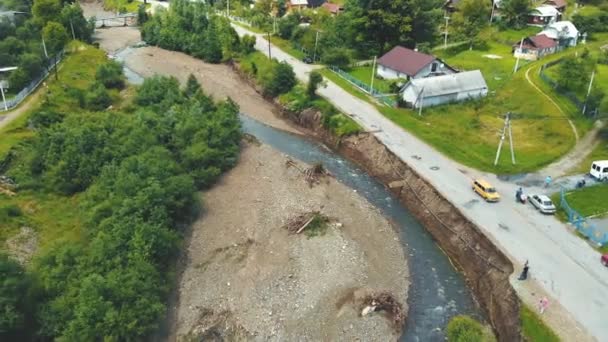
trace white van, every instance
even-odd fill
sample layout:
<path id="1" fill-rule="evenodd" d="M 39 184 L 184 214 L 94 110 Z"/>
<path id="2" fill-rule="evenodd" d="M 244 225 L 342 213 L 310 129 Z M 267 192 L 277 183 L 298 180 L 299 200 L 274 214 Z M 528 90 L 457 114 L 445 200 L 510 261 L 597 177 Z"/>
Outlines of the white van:
<path id="1" fill-rule="evenodd" d="M 608 160 L 603 160 L 601 161 L 594 161 L 591 166 L 590 175 L 600 181 L 608 180 Z"/>

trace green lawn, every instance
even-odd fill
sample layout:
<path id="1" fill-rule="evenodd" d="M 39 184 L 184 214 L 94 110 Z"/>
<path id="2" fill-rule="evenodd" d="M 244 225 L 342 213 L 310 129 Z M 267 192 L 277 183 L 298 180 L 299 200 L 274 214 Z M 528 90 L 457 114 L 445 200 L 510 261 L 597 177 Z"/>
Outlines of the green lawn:
<path id="1" fill-rule="evenodd" d="M 362 66 L 350 68 L 345 71 L 352 76 L 358 80 L 369 86 L 371 85 L 372 68 L 371 64 L 367 66 Z M 375 76 L 374 79 L 374 89 L 382 93 L 391 93 L 391 82 L 387 80 L 382 79 Z"/>
<path id="2" fill-rule="evenodd" d="M 80 239 L 80 229 L 83 218 L 79 209 L 79 200 L 78 196 L 70 197 L 46 193 L 41 189 L 35 192 L 27 190 L 18 193 L 12 197 L 0 194 L 0 208 L 5 208 L 11 206 L 20 208 L 22 215 L 14 217 L 0 217 L 0 245 L 8 238 L 18 232 L 21 226 L 26 225 L 34 229 L 38 234 L 39 247 L 43 249 L 61 239 Z M 49 96 L 49 103 L 45 104 L 47 108 L 70 115 L 83 113 L 75 99 L 67 94 L 68 87 L 74 87 L 83 90 L 87 89 L 94 81 L 96 68 L 106 60 L 106 54 L 102 51 L 78 42 L 73 42 L 68 48 L 70 52 L 63 61 L 59 70 L 59 80 L 52 74 L 47 80 Z M 33 136 L 36 133 L 27 127 L 29 116 L 41 106 L 46 100 L 47 89 L 40 89 L 43 93 L 31 109 L 0 131 L 0 160 L 15 145 Z"/>
<path id="3" fill-rule="evenodd" d="M 137 12 L 139 5 L 144 4 L 136 0 L 104 0 L 104 8 L 108 10 L 118 11 L 122 13 L 133 13 Z"/>
<path id="4" fill-rule="evenodd" d="M 520 313 L 520 317 L 522 325 L 522 331 L 526 341 L 537 342 L 559 342 L 560 340 L 558 336 L 542 321 L 535 311 L 527 306 L 522 304 Z"/>
<path id="5" fill-rule="evenodd" d="M 535 35 L 542 31 L 542 28 L 538 27 L 531 26 L 527 26 L 520 30 L 513 29 L 501 30 L 495 25 L 486 29 L 481 35 L 491 41 L 506 45 L 510 47 L 514 44 L 518 43 L 521 39 L 526 37 Z"/>
<path id="6" fill-rule="evenodd" d="M 276 46 L 285 52 L 296 58 L 300 60 L 305 59 L 303 58 L 307 56 L 306 55 L 303 51 L 297 49 L 292 45 L 290 41 L 286 40 L 283 39 L 277 36 L 271 36 L 271 40 L 272 44 Z"/>
<path id="7" fill-rule="evenodd" d="M 576 168 L 571 171 L 572 174 L 589 173 L 592 162 L 598 160 L 608 160 L 608 132 L 600 136 L 600 142 L 584 160 L 584 161 L 579 164 Z"/>
<path id="8" fill-rule="evenodd" d="M 591 186 L 571 191 L 566 193 L 565 197 L 570 207 L 586 217 L 599 215 L 602 216 L 608 214 L 608 189 L 608 183 L 595 186 Z M 556 202 L 559 203 L 559 194 L 555 197 L 558 201 Z"/>

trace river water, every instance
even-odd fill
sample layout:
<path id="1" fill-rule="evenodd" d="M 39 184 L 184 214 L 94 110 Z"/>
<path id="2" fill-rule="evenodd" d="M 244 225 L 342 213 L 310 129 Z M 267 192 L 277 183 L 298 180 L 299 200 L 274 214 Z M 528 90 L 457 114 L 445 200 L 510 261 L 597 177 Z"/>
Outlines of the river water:
<path id="1" fill-rule="evenodd" d="M 294 158 L 310 164 L 320 162 L 334 175 L 337 180 L 348 186 L 365 198 L 397 227 L 403 247 L 408 258 L 411 285 L 408 294 L 408 302 L 409 310 L 405 329 L 400 341 L 445 341 L 443 331 L 451 317 L 460 314 L 467 314 L 484 321 L 483 315 L 473 300 L 472 294 L 466 286 L 463 276 L 455 270 L 448 258 L 435 243 L 430 235 L 425 229 L 400 203 L 385 187 L 356 165 L 335 153 L 323 145 L 302 137 L 270 127 L 245 115 L 241 115 L 242 127 L 244 132 L 255 136 L 262 142 Z M 143 77 L 124 66 L 125 75 L 130 83 L 139 84 L 143 83 Z M 123 63 L 133 49 L 128 47 L 116 52 L 115 58 Z"/>
<path id="2" fill-rule="evenodd" d="M 398 229 L 409 263 L 411 284 L 408 295 L 409 312 L 402 341 L 444 341 L 443 330 L 451 317 L 460 314 L 467 314 L 483 320 L 483 316 L 473 300 L 472 294 L 466 286 L 463 276 L 455 270 L 447 257 L 434 242 L 431 236 L 385 187 L 356 165 L 336 154 L 323 145 L 295 135 L 272 128 L 245 115 L 241 115 L 243 131 L 255 136 L 262 142 L 292 157 L 310 164 L 320 162 L 341 182 L 360 194 L 381 211 Z"/>

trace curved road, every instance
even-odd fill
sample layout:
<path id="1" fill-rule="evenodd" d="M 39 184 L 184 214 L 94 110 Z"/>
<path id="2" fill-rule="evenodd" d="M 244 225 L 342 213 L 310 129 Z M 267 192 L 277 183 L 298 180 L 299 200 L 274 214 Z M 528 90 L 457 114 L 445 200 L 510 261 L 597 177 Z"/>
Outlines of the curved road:
<path id="1" fill-rule="evenodd" d="M 566 226 L 550 216 L 542 216 L 530 207 L 515 203 L 513 198 L 517 188 L 516 184 L 501 181 L 494 176 L 469 169 L 451 160 L 381 115 L 374 106 L 351 95 L 327 79 L 327 86 L 317 91 L 343 112 L 351 116 L 366 130 L 375 131 L 374 135 L 389 149 L 412 167 L 434 185 L 439 192 L 457 206 L 461 212 L 480 227 L 511 259 L 517 267 L 529 259 L 533 277 L 544 291 L 560 303 L 580 325 L 598 340 L 608 342 L 608 271 L 600 263 L 600 254 L 568 230 Z M 504 200 L 495 204 L 483 203 L 471 190 L 471 179 L 481 176 L 492 182 L 503 195 Z M 296 59 L 273 46 L 271 55 L 280 61 L 291 63 L 299 80 L 306 82 L 313 67 Z M 250 34 L 257 36 L 256 48 L 265 54 L 268 50 L 268 42 L 261 36 L 238 26 L 234 26 L 239 35 Z M 514 286 L 523 298 L 529 298 L 534 289 L 533 284 L 518 284 Z M 525 190 L 543 192 L 543 189 L 531 187 Z M 421 156 L 419 160 L 412 158 L 413 154 Z"/>

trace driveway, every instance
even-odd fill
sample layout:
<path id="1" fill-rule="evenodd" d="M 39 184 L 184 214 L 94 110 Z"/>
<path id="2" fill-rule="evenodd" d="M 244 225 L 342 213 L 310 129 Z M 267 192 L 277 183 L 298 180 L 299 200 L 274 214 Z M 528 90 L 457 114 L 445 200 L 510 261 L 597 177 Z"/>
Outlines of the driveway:
<path id="1" fill-rule="evenodd" d="M 318 93 L 327 99 L 343 112 L 349 115 L 367 130 L 376 132 L 375 136 L 389 149 L 429 181 L 444 196 L 458 207 L 460 211 L 483 230 L 490 239 L 510 257 L 518 269 L 526 260 L 530 261 L 532 277 L 577 320 L 591 334 L 600 341 L 608 341 L 608 326 L 605 321 L 608 310 L 608 272 L 599 262 L 600 254 L 570 232 L 567 227 L 553 217 L 540 215 L 529 207 L 514 203 L 514 196 L 518 186 L 515 182 L 498 179 L 494 174 L 485 174 L 465 167 L 451 160 L 381 115 L 374 106 L 351 95 L 327 79 L 327 87 L 319 89 Z M 471 180 L 480 176 L 494 184 L 503 197 L 503 201 L 495 204 L 483 203 L 471 190 Z M 306 82 L 312 67 L 296 59 L 273 46 L 272 57 L 291 64 L 299 80 Z M 235 28 L 239 35 L 252 34 L 257 36 L 256 48 L 263 53 L 268 53 L 268 43 L 264 38 L 236 25 Z M 518 284 L 516 288 L 522 297 L 529 296 L 531 289 Z M 542 188 L 531 184 L 527 192 L 542 192 Z M 414 160 L 414 155 L 421 156 Z"/>

